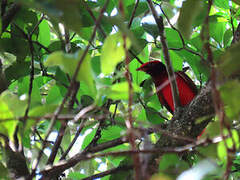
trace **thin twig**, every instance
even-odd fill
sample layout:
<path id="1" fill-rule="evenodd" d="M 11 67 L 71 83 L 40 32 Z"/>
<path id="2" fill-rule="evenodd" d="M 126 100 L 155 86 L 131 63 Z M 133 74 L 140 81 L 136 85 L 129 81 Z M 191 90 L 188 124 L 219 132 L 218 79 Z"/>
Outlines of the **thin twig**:
<path id="1" fill-rule="evenodd" d="M 125 60 L 126 68 L 125 77 L 128 83 L 128 115 L 126 121 L 125 119 L 126 126 L 129 131 L 129 141 L 132 150 L 137 150 L 136 144 L 135 143 L 136 137 L 134 133 L 133 126 L 134 121 L 132 115 L 133 94 L 133 88 L 131 80 L 129 68 L 129 64 L 130 60 L 127 47 L 127 43 L 126 38 L 127 40 L 127 35 L 125 34 L 123 34 L 123 47 L 125 51 Z M 132 159 L 133 157 L 134 167 L 134 171 L 135 171 L 134 175 L 136 180 L 139 180 L 141 176 L 140 156 L 137 154 L 133 154 Z M 119 8 L 122 15 L 124 18 L 124 13 L 123 2 L 124 1 L 120 0 L 119 4 Z"/>
<path id="2" fill-rule="evenodd" d="M 21 8 L 21 5 L 18 3 L 13 3 L 4 14 L 2 17 L 2 27 L 1 32 L 3 33 L 14 18 L 17 13 L 18 13 Z"/>
<path id="3" fill-rule="evenodd" d="M 86 2 L 84 2 L 84 6 L 85 4 L 86 9 L 89 13 L 93 20 L 96 22 L 96 18 L 93 13 L 92 11 L 88 6 Z M 128 50 L 131 55 L 141 64 L 143 64 L 143 60 L 142 62 L 133 51 L 129 50 Z M 102 34 L 105 39 L 107 36 L 103 29 L 102 28 L 100 24 L 98 27 L 99 30 Z"/>
<path id="4" fill-rule="evenodd" d="M 173 50 L 178 51 L 183 50 L 183 49 L 193 54 L 198 56 L 202 59 L 204 59 L 203 55 L 202 55 L 199 53 L 190 49 L 187 47 L 183 37 L 180 31 L 174 26 L 172 24 L 170 20 L 163 9 L 161 4 L 159 4 L 160 9 L 163 14 L 167 20 L 167 21 L 171 28 L 177 32 L 181 40 L 182 46 L 181 48 L 169 48 L 169 50 Z"/>
<path id="5" fill-rule="evenodd" d="M 42 48 L 48 53 L 53 53 L 48 49 L 50 48 L 48 48 L 39 42 L 37 41 L 31 41 L 35 44 L 36 44 Z"/>
<path id="6" fill-rule="evenodd" d="M 69 152 L 70 151 L 77 140 L 81 132 L 84 127 L 85 120 L 82 120 L 75 135 L 73 139 L 69 145 L 67 149 L 62 155 L 60 159 L 60 160 L 64 160 Z"/>
<path id="7" fill-rule="evenodd" d="M 131 26 L 136 12 L 139 2 L 139 0 L 137 0 L 134 7 L 133 11 L 131 15 L 131 17 L 128 24 L 128 25 L 129 30 Z"/>
<path id="8" fill-rule="evenodd" d="M 36 23 L 32 31 L 30 32 L 29 37 L 32 37 L 33 33 L 36 31 L 40 24 L 44 19 L 45 18 L 43 14 L 42 15 L 38 22 L 37 21 L 37 25 Z"/>
<path id="9" fill-rule="evenodd" d="M 125 171 L 132 170 L 133 166 L 131 165 L 126 165 L 124 166 L 120 166 L 106 171 L 96 174 L 93 175 L 82 179 L 83 180 L 92 180 L 107 176 L 108 175 L 114 174 L 122 171 L 127 172 Z"/>
<path id="10" fill-rule="evenodd" d="M 97 154 L 90 154 L 79 153 L 73 157 L 66 161 L 55 165 L 40 172 L 40 174 L 47 175 L 50 177 L 52 176 L 60 173 L 71 167 L 75 166 L 78 162 L 80 162 L 84 160 L 92 159 L 98 157 L 117 156 L 124 156 L 134 154 L 145 153 L 160 153 L 158 154 L 167 153 L 179 153 L 191 151 L 191 149 L 198 147 L 210 145 L 208 144 L 214 144 L 218 143 L 222 141 L 222 137 L 217 136 L 211 139 L 203 139 L 196 141 L 193 143 L 178 147 L 167 147 L 151 149 L 139 150 L 130 150 L 114 152 L 101 153 Z M 93 150 L 97 147 L 92 147 L 92 151 Z"/>
<path id="11" fill-rule="evenodd" d="M 164 32 L 163 18 L 160 15 L 159 17 L 155 9 L 151 0 L 147 0 L 149 7 L 150 8 L 154 18 L 157 24 L 160 36 L 161 44 L 162 44 L 162 48 L 167 69 L 168 77 L 172 78 L 173 76 L 173 81 L 170 81 L 170 84 L 172 92 L 173 99 L 174 105 L 174 110 L 179 109 L 177 108 L 182 106 L 181 105 L 179 97 L 179 93 L 175 76 L 171 62 L 169 53 Z"/>
<path id="12" fill-rule="evenodd" d="M 51 148 L 51 153 L 48 159 L 47 164 L 48 164 L 52 165 L 54 161 L 60 146 L 64 135 L 65 131 L 67 127 L 67 121 L 62 121 L 61 124 L 60 131 L 59 129 L 58 135 L 55 141 L 52 150 Z"/>

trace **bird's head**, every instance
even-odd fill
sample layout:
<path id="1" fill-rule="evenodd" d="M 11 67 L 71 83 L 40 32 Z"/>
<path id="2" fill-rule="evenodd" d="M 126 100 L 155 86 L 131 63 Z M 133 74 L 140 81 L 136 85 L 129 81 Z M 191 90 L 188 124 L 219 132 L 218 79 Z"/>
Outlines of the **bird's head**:
<path id="1" fill-rule="evenodd" d="M 158 61 L 154 60 L 156 61 L 150 61 L 141 65 L 140 67 L 135 70 L 140 71 L 142 71 L 152 76 L 156 76 L 162 74 L 162 73 L 166 73 L 166 68 L 164 64 L 162 62 Z"/>

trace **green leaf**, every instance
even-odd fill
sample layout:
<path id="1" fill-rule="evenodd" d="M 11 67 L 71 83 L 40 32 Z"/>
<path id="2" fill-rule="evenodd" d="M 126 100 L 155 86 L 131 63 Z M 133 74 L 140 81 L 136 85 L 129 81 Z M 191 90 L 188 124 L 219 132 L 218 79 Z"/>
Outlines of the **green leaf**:
<path id="1" fill-rule="evenodd" d="M 146 1 L 140 1 L 137 8 L 135 13 L 135 17 L 136 17 L 142 14 L 148 10 L 148 5 Z M 132 1 L 134 2 L 130 5 L 128 5 L 126 13 L 127 19 L 128 19 L 130 18 L 135 7 L 135 1 Z M 128 2 L 130 0 L 124 0 Z"/>
<path id="2" fill-rule="evenodd" d="M 230 46 L 231 41 L 233 36 L 232 31 L 233 30 L 229 29 L 225 31 L 223 39 L 224 47 L 226 47 Z"/>
<path id="3" fill-rule="evenodd" d="M 160 117 L 158 113 L 155 109 L 150 107 L 147 107 L 145 108 L 146 112 L 146 116 L 149 122 L 151 122 L 153 124 L 160 124 L 164 122 L 164 119 Z"/>
<path id="4" fill-rule="evenodd" d="M 218 156 L 220 160 L 226 163 L 227 159 L 227 150 L 225 146 L 224 142 L 220 142 L 218 145 L 217 150 Z"/>
<path id="5" fill-rule="evenodd" d="M 101 65 L 100 60 L 100 56 L 94 56 L 92 59 L 91 64 L 93 72 L 96 74 L 97 77 L 101 72 L 101 67 L 100 67 Z"/>
<path id="6" fill-rule="evenodd" d="M 48 45 L 49 47 L 50 41 L 50 28 L 47 20 L 44 19 L 40 24 L 39 27 L 39 32 L 38 41 L 43 45 L 47 47 Z"/>
<path id="7" fill-rule="evenodd" d="M 210 32 L 210 36 L 212 37 L 220 44 L 222 43 L 224 34 L 226 29 L 226 23 L 224 22 L 217 22 L 215 23 L 210 23 L 210 28 L 209 26 Z"/>
<path id="8" fill-rule="evenodd" d="M 46 61 L 45 62 L 45 66 L 51 67 L 52 66 L 57 66 L 63 71 L 66 73 L 67 73 L 72 77 L 74 73 L 78 63 L 83 53 L 83 51 L 81 50 L 73 54 L 66 54 L 60 51 L 55 52 L 49 55 Z M 93 81 L 93 76 L 91 71 L 90 56 L 91 55 L 87 54 L 84 59 L 82 63 L 76 79 L 76 80 L 80 81 L 84 81 L 89 87 L 90 91 L 93 93 L 95 92 L 95 87 Z"/>
<path id="9" fill-rule="evenodd" d="M 97 129 L 98 128 L 93 128 L 95 129 L 91 129 L 91 132 L 85 136 L 84 140 L 81 147 L 81 150 L 84 150 L 90 143 L 93 139 L 96 133 Z"/>
<path id="10" fill-rule="evenodd" d="M 41 1 L 29 2 L 25 3 L 29 6 L 30 5 L 43 12 L 49 16 L 53 21 L 53 19 L 59 23 L 60 22 L 64 23 L 68 28 L 73 30 L 78 33 L 81 28 L 84 27 L 88 27 L 93 25 L 94 23 L 93 19 L 91 17 L 85 8 L 83 2 L 79 1 L 71 1 L 71 3 L 70 4 L 68 0 L 60 0 L 56 1 Z"/>
<path id="11" fill-rule="evenodd" d="M 216 120 L 216 121 L 209 123 L 209 124 L 206 128 L 204 132 L 200 137 L 203 138 L 213 138 L 219 135 L 220 133 L 220 125 L 219 120 Z"/>
<path id="12" fill-rule="evenodd" d="M 18 25 L 26 34 L 30 33 L 34 30 L 34 33 L 37 34 L 38 34 L 38 26 L 35 27 L 35 25 L 36 25 L 38 21 L 37 14 L 36 12 L 28 8 L 24 7 L 23 6 L 15 17 L 14 19 L 14 23 Z M 17 33 L 20 34 L 20 32 L 17 27 L 16 29 L 12 29 L 19 32 Z M 16 33 L 15 31 L 14 34 Z M 35 30 L 33 29 L 35 28 Z"/>
<path id="13" fill-rule="evenodd" d="M 180 163 L 180 159 L 179 159 L 178 155 L 174 154 L 166 154 L 162 156 L 159 166 L 159 169 L 160 171 L 164 171 L 168 169 L 169 168 L 174 168 Z"/>
<path id="14" fill-rule="evenodd" d="M 234 144 L 236 149 L 237 148 L 238 149 L 240 144 L 239 143 L 239 136 L 237 130 L 231 130 L 231 134 L 232 136 L 227 138 L 225 141 L 226 141 L 226 147 L 225 144 L 222 140 L 218 145 L 218 157 L 224 162 L 228 161 L 227 160 L 227 148 L 232 149 Z M 223 134 L 224 132 L 224 136 L 226 136 L 226 137 L 230 135 L 228 132 L 228 130 L 224 129 Z"/>
<path id="15" fill-rule="evenodd" d="M 91 28 L 93 27 L 82 27 L 79 31 L 78 33 L 80 37 L 81 37 L 86 40 L 89 40 L 92 34 L 93 29 Z"/>
<path id="16" fill-rule="evenodd" d="M 214 5 L 216 5 L 218 7 L 225 9 L 229 9 L 230 8 L 229 5 L 229 0 L 214 0 L 213 3 L 214 1 Z"/>
<path id="17" fill-rule="evenodd" d="M 81 98 L 81 104 L 84 108 L 85 107 L 89 106 L 94 103 L 94 101 L 92 97 L 87 95 L 82 95 Z"/>
<path id="18" fill-rule="evenodd" d="M 17 80 L 22 77 L 29 75 L 30 71 L 30 62 L 18 62 L 14 63 L 5 70 L 5 74 L 6 78 L 9 82 L 13 80 Z"/>
<path id="19" fill-rule="evenodd" d="M 226 50 L 226 51 L 220 58 L 219 70 L 226 76 L 234 75 L 235 73 L 237 74 L 239 70 L 240 66 L 240 60 L 239 62 L 240 53 L 239 49 L 240 47 L 240 43 L 238 43 L 231 46 L 231 47 Z"/>
<path id="20" fill-rule="evenodd" d="M 44 116 L 48 114 L 52 114 L 57 108 L 58 106 L 53 104 L 49 105 L 45 104 L 44 106 L 42 105 L 34 107 L 35 108 L 30 109 L 29 114 L 30 117 L 39 117 Z M 34 125 L 36 125 L 37 121 L 34 119 L 28 119 L 27 123 L 25 127 L 25 130 L 32 129 L 30 128 Z"/>
<path id="21" fill-rule="evenodd" d="M 165 32 L 167 41 L 169 48 L 180 48 L 182 47 L 182 43 L 179 35 L 177 32 L 178 31 L 176 31 L 171 28 L 165 28 Z"/>
<path id="22" fill-rule="evenodd" d="M 156 24 L 147 23 L 143 23 L 142 26 L 146 32 L 150 34 L 155 39 L 159 36 L 159 32 L 158 28 Z"/>
<path id="23" fill-rule="evenodd" d="M 20 100 L 18 96 L 14 94 L 9 91 L 4 91 L 1 95 L 0 100 L 2 100 L 7 105 L 9 109 L 13 114 L 16 117 L 20 117 L 24 115 L 27 105 L 27 99 L 25 98 L 24 100 Z"/>
<path id="24" fill-rule="evenodd" d="M 199 53 L 202 49 L 203 45 L 203 43 L 201 39 L 200 35 L 199 35 L 195 37 L 194 37 L 190 40 L 191 44 L 192 45 L 196 48 Z"/>
<path id="25" fill-rule="evenodd" d="M 101 140 L 100 138 L 99 143 L 103 143 L 109 141 L 120 137 L 121 135 L 121 133 L 123 130 L 121 127 L 117 126 L 111 126 L 106 129 L 102 130 L 101 136 Z"/>
<path id="26" fill-rule="evenodd" d="M 10 180 L 10 177 L 8 177 L 9 173 L 9 169 L 4 166 L 2 162 L 0 164 L 0 177 L 1 179 Z"/>
<path id="27" fill-rule="evenodd" d="M 231 119 L 237 118 L 239 116 L 240 110 L 240 104 L 239 100 L 240 96 L 239 90 L 240 88 L 240 84 L 238 80 L 232 80 L 225 83 L 225 84 L 220 87 L 220 91 L 222 100 L 224 101 L 224 105 L 226 106 L 226 112 L 227 116 Z M 231 96 L 228 95 L 232 94 L 231 95 Z"/>
<path id="28" fill-rule="evenodd" d="M 178 53 L 177 55 L 174 51 L 169 51 L 170 56 L 172 61 L 173 67 L 174 70 L 177 71 L 181 71 L 183 66 L 183 60 L 179 55 L 178 57 Z"/>
<path id="29" fill-rule="evenodd" d="M 0 41 L 0 48 L 5 51 L 15 55 L 17 57 L 17 61 L 20 62 L 20 61 L 22 62 L 26 57 L 28 53 L 29 55 L 29 48 L 25 48 L 28 47 L 28 43 L 27 41 L 20 38 L 13 36 L 15 37 L 7 38 L 1 38 Z"/>
<path id="30" fill-rule="evenodd" d="M 122 83 L 115 84 L 108 88 L 107 90 L 107 94 L 108 98 L 115 100 L 120 100 L 118 99 L 124 100 L 128 100 L 129 96 L 128 98 L 128 83 L 126 82 L 120 82 Z M 140 92 L 141 90 L 141 88 L 137 85 L 136 84 L 132 84 L 134 92 Z"/>
<path id="31" fill-rule="evenodd" d="M 61 45 L 61 41 L 55 41 L 51 43 L 48 47 L 49 51 L 53 52 L 56 51 L 60 51 L 62 47 Z"/>
<path id="32" fill-rule="evenodd" d="M 85 178 L 88 176 L 79 172 L 71 172 L 68 174 L 68 178 L 71 178 L 73 180 L 78 180 L 84 178 Z"/>
<path id="33" fill-rule="evenodd" d="M 41 76 L 37 77 L 36 77 L 33 82 L 32 88 L 31 99 L 31 105 L 32 107 L 36 105 L 42 104 L 42 98 L 40 93 L 40 89 L 41 85 L 39 82 L 43 77 L 39 77 Z M 31 77 L 27 76 L 18 80 L 18 94 L 19 96 L 23 95 L 27 95 L 29 90 L 30 78 Z"/>
<path id="34" fill-rule="evenodd" d="M 218 156 L 219 155 L 215 152 L 217 152 L 217 148 L 218 144 L 209 144 L 208 146 L 204 147 L 197 147 L 197 149 L 200 153 L 205 154 L 207 154 L 208 158 L 216 159 Z M 205 138 L 210 138 L 209 136 Z"/>
<path id="35" fill-rule="evenodd" d="M 142 51 L 146 46 L 148 42 L 144 39 L 137 39 L 136 45 L 137 43 L 137 45 L 129 49 L 134 53 L 134 55 L 137 55 L 142 52 Z M 129 52 L 130 59 L 134 59 L 134 56 L 131 54 Z"/>
<path id="36" fill-rule="evenodd" d="M 192 30 L 193 26 L 192 26 L 194 21 L 197 16 L 201 11 L 202 9 L 203 1 L 201 0 L 187 0 L 185 1 L 184 1 L 181 9 L 180 10 L 180 14 L 178 20 L 178 26 L 180 31 L 184 36 L 185 38 L 189 39 L 192 32 Z"/>
<path id="37" fill-rule="evenodd" d="M 49 91 L 47 96 L 46 99 L 47 104 L 56 104 L 60 103 L 63 97 L 62 96 L 59 89 L 55 84 Z"/>
<path id="38" fill-rule="evenodd" d="M 108 36 L 106 39 L 102 48 L 101 63 L 101 67 L 102 73 L 106 75 L 112 73 L 114 70 L 116 65 L 120 62 L 124 60 L 125 56 L 125 51 L 123 46 L 124 44 L 123 38 L 123 34 L 119 32 Z M 131 45 L 131 44 L 128 38 L 126 40 L 126 48 L 129 49 Z"/>
<path id="39" fill-rule="evenodd" d="M 131 173 L 133 172 L 129 171 L 121 171 L 111 174 L 110 178 L 108 179 L 111 180 L 117 180 L 130 179 L 128 178 L 132 176 Z M 127 157 L 123 160 L 122 160 L 118 167 L 121 168 L 122 165 L 123 167 L 127 165 L 132 164 L 132 159 L 129 157 Z"/>
<path id="40" fill-rule="evenodd" d="M 13 138 L 18 121 L 16 119 L 16 115 L 22 115 L 24 112 L 25 109 L 24 108 L 26 104 L 26 102 L 24 103 L 19 100 L 16 95 L 10 94 L 10 92 L 6 91 L 2 93 L 0 97 L 0 122 L 1 124 L 0 129 L 0 133 L 1 133 L 7 136 L 12 140 L 13 140 Z M 15 109 L 14 104 L 15 103 L 17 108 L 19 108 L 20 109 Z M 21 103 L 24 106 L 22 107 L 21 108 Z M 19 112 L 22 110 L 23 112 Z M 6 119 L 8 120 L 3 120 Z M 11 100 L 13 101 L 10 101 Z"/>

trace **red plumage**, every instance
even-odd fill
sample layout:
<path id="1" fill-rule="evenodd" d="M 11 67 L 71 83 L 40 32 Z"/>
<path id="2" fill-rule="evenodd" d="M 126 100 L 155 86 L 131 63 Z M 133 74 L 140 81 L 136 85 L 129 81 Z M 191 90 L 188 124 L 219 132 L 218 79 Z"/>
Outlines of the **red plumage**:
<path id="1" fill-rule="evenodd" d="M 137 70 L 138 71 L 143 71 L 151 76 L 157 90 L 157 93 L 160 103 L 164 106 L 172 113 L 174 112 L 174 107 L 173 100 L 170 83 L 168 77 L 167 71 L 165 66 L 162 62 L 158 61 L 151 61 L 141 65 Z M 193 81 L 183 72 L 181 71 L 177 71 L 179 72 L 175 72 L 175 75 L 177 83 L 179 94 L 180 102 L 182 106 L 188 105 L 197 94 L 197 88 Z"/>

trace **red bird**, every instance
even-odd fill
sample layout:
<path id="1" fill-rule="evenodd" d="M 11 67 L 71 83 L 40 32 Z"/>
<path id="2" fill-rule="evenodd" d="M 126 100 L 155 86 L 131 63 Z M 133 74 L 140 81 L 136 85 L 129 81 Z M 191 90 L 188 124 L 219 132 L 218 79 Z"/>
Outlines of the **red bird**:
<path id="1" fill-rule="evenodd" d="M 157 93 L 160 103 L 167 108 L 167 110 L 173 114 L 174 110 L 174 105 L 173 100 L 170 83 L 168 79 L 168 76 L 167 71 L 165 66 L 162 62 L 158 61 L 151 61 L 141 65 L 137 70 L 138 71 L 143 71 L 151 76 L 157 90 Z M 188 105 L 197 94 L 197 88 L 193 81 L 183 72 L 181 71 L 177 71 L 179 72 L 175 72 L 175 75 L 177 83 L 179 94 L 180 102 L 182 106 Z"/>

